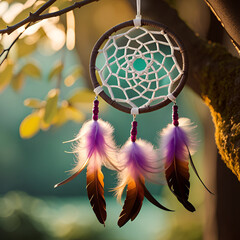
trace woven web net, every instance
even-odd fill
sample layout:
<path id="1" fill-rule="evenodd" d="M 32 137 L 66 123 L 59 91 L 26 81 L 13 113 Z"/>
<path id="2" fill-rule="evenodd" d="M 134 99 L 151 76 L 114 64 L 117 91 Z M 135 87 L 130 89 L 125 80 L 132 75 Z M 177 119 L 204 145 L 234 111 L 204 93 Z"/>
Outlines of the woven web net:
<path id="1" fill-rule="evenodd" d="M 131 108 L 138 108 L 156 104 L 166 99 L 168 94 L 170 94 L 175 88 L 183 73 L 183 62 L 179 47 L 173 39 L 168 34 L 163 31 L 150 30 L 144 27 L 133 27 L 124 32 L 118 32 L 114 35 L 111 35 L 99 51 L 96 63 L 96 68 L 98 73 L 99 81 L 105 92 L 111 99 L 116 101 L 121 104 Z"/>

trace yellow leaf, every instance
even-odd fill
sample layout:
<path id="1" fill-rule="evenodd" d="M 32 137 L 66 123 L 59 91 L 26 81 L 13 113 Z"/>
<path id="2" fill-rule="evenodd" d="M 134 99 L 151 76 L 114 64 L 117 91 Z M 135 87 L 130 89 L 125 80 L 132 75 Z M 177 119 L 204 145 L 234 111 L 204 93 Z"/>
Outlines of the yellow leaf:
<path id="1" fill-rule="evenodd" d="M 36 1 L 38 2 L 34 3 L 33 10 L 35 11 L 41 7 L 47 2 L 43 1 Z"/>
<path id="2" fill-rule="evenodd" d="M 7 25 L 1 17 L 0 19 L 0 29 L 2 29 L 6 28 Z"/>
<path id="3" fill-rule="evenodd" d="M 69 105 L 67 101 L 65 100 L 61 102 L 61 106 L 58 109 L 57 113 L 54 118 L 52 122 L 52 124 L 54 124 L 58 126 L 60 126 L 64 124 L 64 123 L 68 121 L 68 118 L 66 110 L 67 109 Z"/>
<path id="4" fill-rule="evenodd" d="M 9 60 L 5 60 L 1 66 L 0 69 L 0 92 L 1 92 L 7 87 L 10 82 L 13 75 L 13 63 Z"/>
<path id="5" fill-rule="evenodd" d="M 72 2 L 71 1 L 67 1 L 63 0 L 62 2 L 61 0 L 57 2 L 59 3 L 55 4 L 61 9 L 71 6 Z"/>
<path id="6" fill-rule="evenodd" d="M 44 118 L 45 112 L 45 108 L 41 108 L 40 110 L 39 108 L 39 114 L 41 118 L 40 127 L 43 131 L 46 131 L 50 128 L 51 124 L 45 122 L 43 118 Z"/>
<path id="7" fill-rule="evenodd" d="M 79 77 L 81 77 L 83 73 L 82 72 L 82 68 L 78 66 L 74 68 L 71 72 L 71 74 L 70 74 L 65 78 L 64 83 L 67 87 L 71 87 L 76 81 Z"/>
<path id="8" fill-rule="evenodd" d="M 13 89 L 17 92 L 21 90 L 23 86 L 24 82 L 24 77 L 23 73 L 19 72 L 21 73 L 19 73 L 15 76 L 13 78 L 11 84 Z"/>
<path id="9" fill-rule="evenodd" d="M 36 78 L 40 78 L 41 76 L 41 72 L 39 68 L 36 64 L 30 63 L 26 63 L 28 64 L 24 65 L 21 71 L 26 74 L 30 76 L 31 77 Z"/>
<path id="10" fill-rule="evenodd" d="M 53 79 L 51 78 L 58 76 L 62 71 L 64 67 L 63 63 L 62 62 L 58 62 L 53 68 L 49 74 L 48 79 L 51 80 Z"/>
<path id="11" fill-rule="evenodd" d="M 50 124 L 57 112 L 57 106 L 59 93 L 59 89 L 52 89 L 48 94 L 48 96 L 45 109 L 44 119 L 45 123 L 46 123 Z"/>
<path id="12" fill-rule="evenodd" d="M 46 131 L 50 128 L 51 124 L 47 123 L 42 119 L 41 123 L 40 124 L 40 128 L 44 131 Z"/>
<path id="13" fill-rule="evenodd" d="M 27 17 L 28 17 L 31 10 L 31 8 L 27 8 L 23 10 L 22 10 L 14 19 L 11 23 L 11 25 L 15 25 L 17 23 L 21 21 Z"/>
<path id="14" fill-rule="evenodd" d="M 75 108 L 71 106 L 69 106 L 68 108 L 67 106 L 66 113 L 69 120 L 72 120 L 78 123 L 83 122 L 85 120 L 85 116 L 82 112 Z"/>
<path id="15" fill-rule="evenodd" d="M 33 44 L 29 44 L 26 42 L 26 38 L 22 39 L 19 39 L 17 43 L 17 53 L 18 57 L 23 57 L 28 55 L 32 53 L 36 48 L 38 43 L 36 42 Z"/>
<path id="16" fill-rule="evenodd" d="M 82 113 L 82 112 L 75 108 L 71 106 L 70 107 L 66 101 L 63 101 L 61 106 L 58 110 L 58 111 L 53 120 L 52 123 L 56 125 L 56 126 L 60 126 L 64 124 L 68 121 L 70 120 L 74 121 L 78 123 L 83 122 L 85 119 L 85 114 Z"/>
<path id="17" fill-rule="evenodd" d="M 66 112 L 67 107 L 63 106 L 59 108 L 56 115 L 55 116 L 52 122 L 54 124 L 57 126 L 61 126 L 68 121 L 67 115 Z"/>
<path id="18" fill-rule="evenodd" d="M 84 104 L 88 104 L 90 103 L 91 105 L 95 97 L 95 94 L 91 91 L 87 89 L 81 89 L 77 91 L 76 91 L 74 95 L 73 93 L 73 96 L 69 98 L 68 102 L 72 105 L 75 106 L 73 105 Z"/>
<path id="19" fill-rule="evenodd" d="M 22 121 L 20 125 L 19 132 L 21 137 L 26 139 L 29 138 L 33 137 L 36 133 L 37 134 L 40 128 L 41 117 L 40 117 L 38 112 L 35 112 L 29 115 Z"/>
<path id="20" fill-rule="evenodd" d="M 40 108 L 44 107 L 46 103 L 45 101 L 40 101 L 42 100 L 31 98 L 29 98 L 24 101 L 24 105 L 31 108 Z"/>

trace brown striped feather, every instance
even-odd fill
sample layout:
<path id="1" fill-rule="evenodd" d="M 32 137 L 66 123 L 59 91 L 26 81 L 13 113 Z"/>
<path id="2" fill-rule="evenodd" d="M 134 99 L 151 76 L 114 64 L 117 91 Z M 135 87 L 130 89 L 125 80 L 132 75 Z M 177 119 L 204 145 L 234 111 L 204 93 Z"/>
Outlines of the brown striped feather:
<path id="1" fill-rule="evenodd" d="M 190 184 L 189 179 L 190 175 L 189 174 L 188 161 L 185 161 L 174 158 L 174 159 L 170 165 L 166 165 L 165 168 L 165 173 L 168 185 L 170 189 L 187 210 L 191 211 L 191 212 L 195 211 L 195 209 L 193 205 L 188 201 Z"/>
<path id="2" fill-rule="evenodd" d="M 128 182 L 126 198 L 124 204 L 123 208 L 118 221 L 118 226 L 121 227 L 127 223 L 131 218 L 132 222 L 136 217 L 141 209 L 143 200 L 144 198 L 144 189 L 142 185 L 141 183 L 140 185 L 140 180 L 136 181 L 135 180 L 131 178 Z"/>
<path id="3" fill-rule="evenodd" d="M 106 208 L 106 204 L 104 196 L 104 183 L 103 181 L 104 177 L 102 172 L 101 169 L 99 169 L 91 170 L 93 169 L 88 167 L 87 170 L 87 191 L 89 200 L 95 214 L 100 223 L 105 225 L 106 217 L 107 217 Z"/>

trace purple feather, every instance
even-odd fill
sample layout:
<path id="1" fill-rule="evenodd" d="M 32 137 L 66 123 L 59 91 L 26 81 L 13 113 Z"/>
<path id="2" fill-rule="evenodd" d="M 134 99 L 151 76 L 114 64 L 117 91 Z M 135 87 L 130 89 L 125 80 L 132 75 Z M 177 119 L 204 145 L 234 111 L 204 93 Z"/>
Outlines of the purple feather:
<path id="1" fill-rule="evenodd" d="M 157 155 L 151 143 L 140 139 L 138 139 L 135 143 L 130 140 L 120 149 L 119 156 L 119 163 L 121 163 L 121 169 L 124 169 L 119 174 L 120 181 L 119 186 L 122 186 L 124 188 L 129 179 L 130 178 L 137 179 L 142 177 L 146 178 L 145 177 L 154 182 L 159 174 L 159 173 L 163 171 L 163 167 L 160 166 L 157 160 Z M 117 193 L 119 199 L 121 198 L 122 190 Z"/>
<path id="2" fill-rule="evenodd" d="M 168 185 L 170 189 L 178 199 L 184 206 L 184 207 L 190 211 L 195 211 L 195 209 L 191 203 L 188 200 L 190 184 L 189 179 L 189 159 L 194 171 L 199 179 L 206 189 L 210 192 L 204 184 L 198 174 L 191 157 L 190 151 L 194 151 L 196 144 L 192 137 L 193 133 L 194 126 L 192 126 L 190 120 L 182 117 L 179 121 L 179 127 L 178 124 L 178 120 L 174 120 L 175 125 L 169 124 L 167 128 L 163 129 L 161 143 L 163 156 L 165 164 L 165 173 Z"/>
<path id="3" fill-rule="evenodd" d="M 120 149 L 119 158 L 119 162 L 123 163 L 123 171 L 119 172 L 119 183 L 116 189 L 116 194 L 119 201 L 120 201 L 125 186 L 127 186 L 127 192 L 122 211 L 119 218 L 118 224 L 121 228 L 125 224 L 131 219 L 133 221 L 139 213 L 141 209 L 144 196 L 154 205 L 159 208 L 168 211 L 172 211 L 167 208 L 161 205 L 151 194 L 147 189 L 145 185 L 145 178 L 152 180 L 154 174 L 158 173 L 158 176 L 161 170 L 158 166 L 156 151 L 153 148 L 152 144 L 140 139 L 136 141 L 136 137 L 131 136 L 130 140 Z"/>
<path id="4" fill-rule="evenodd" d="M 89 200 L 93 210 L 96 216 L 100 223 L 105 224 L 106 219 L 107 215 L 106 210 L 106 204 L 104 196 L 104 178 L 103 174 L 101 170 L 102 164 L 109 168 L 118 170 L 117 163 L 116 158 L 117 160 L 116 148 L 115 144 L 113 140 L 113 129 L 110 124 L 105 122 L 98 118 L 99 108 L 98 109 L 99 102 L 96 98 L 94 102 L 93 113 L 93 117 L 91 121 L 84 123 L 77 137 L 69 142 L 75 142 L 74 150 L 73 153 L 75 153 L 77 158 L 77 162 L 76 167 L 72 170 L 73 174 L 65 180 L 55 185 L 57 187 L 66 183 L 74 179 L 87 165 L 86 179 L 87 177 L 87 191 Z"/>
<path id="5" fill-rule="evenodd" d="M 190 175 L 189 174 L 188 162 L 189 156 L 188 146 L 192 148 L 193 144 L 193 140 L 189 136 L 189 134 L 192 130 L 194 128 L 189 125 L 190 121 L 187 119 L 179 119 L 179 125 L 181 126 L 176 126 L 169 124 L 167 128 L 163 130 L 161 144 L 162 142 L 162 152 L 164 156 L 165 168 L 165 173 L 168 185 L 170 189 L 177 198 L 183 205 L 187 209 L 192 212 L 195 211 L 194 206 L 188 201 L 190 184 L 189 179 Z"/>
<path id="6" fill-rule="evenodd" d="M 103 165 L 111 169 L 119 170 L 119 165 L 117 161 L 116 146 L 113 140 L 113 128 L 110 124 L 99 119 L 98 121 L 93 120 L 87 121 L 89 122 L 84 123 L 79 133 L 76 138 L 67 142 L 75 142 L 72 153 L 75 153 L 77 159 L 75 167 L 70 171 L 74 174 L 72 176 L 60 183 L 54 186 L 57 187 L 66 183 L 70 181 L 78 175 L 84 168 L 87 164 L 91 168 L 95 169 L 99 168 Z"/>

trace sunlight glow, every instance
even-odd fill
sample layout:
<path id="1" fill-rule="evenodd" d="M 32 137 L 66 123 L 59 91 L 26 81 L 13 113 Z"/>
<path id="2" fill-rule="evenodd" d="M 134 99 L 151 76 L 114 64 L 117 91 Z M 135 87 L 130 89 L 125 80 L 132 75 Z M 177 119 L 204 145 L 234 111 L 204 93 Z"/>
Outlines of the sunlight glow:
<path id="1" fill-rule="evenodd" d="M 76 79 L 71 75 L 70 75 L 64 80 L 64 84 L 68 87 L 71 87 L 75 82 Z"/>
<path id="2" fill-rule="evenodd" d="M 32 26 L 31 26 L 24 32 L 24 36 L 28 35 L 26 36 L 28 36 L 33 34 L 37 32 L 40 28 L 46 24 L 47 24 L 47 20 L 45 20 L 47 19 L 43 20 L 37 23 Z"/>
<path id="3" fill-rule="evenodd" d="M 32 6 L 36 1 L 37 0 L 27 0 L 24 4 L 24 9 L 25 9 Z"/>
<path id="4" fill-rule="evenodd" d="M 73 50 L 75 46 L 75 19 L 73 11 L 66 13 L 67 24 L 67 28 L 66 41 L 66 45 L 68 50 Z"/>
<path id="5" fill-rule="evenodd" d="M 24 9 L 23 4 L 19 3 L 15 3 L 14 4 L 13 3 L 3 15 L 2 18 L 6 23 L 11 23 L 20 12 Z"/>
<path id="6" fill-rule="evenodd" d="M 9 6 L 10 5 L 6 2 L 0 2 L 0 17 L 6 12 Z"/>
<path id="7" fill-rule="evenodd" d="M 61 26 L 60 24 L 57 28 L 55 25 L 49 23 L 43 26 L 43 27 L 45 31 L 47 36 L 51 41 L 51 47 L 56 51 L 60 50 L 64 45 L 65 43 L 65 34 L 64 30 L 59 27 Z"/>
<path id="8" fill-rule="evenodd" d="M 25 26 L 22 26 L 16 30 L 18 34 L 22 33 L 25 29 Z M 19 37 L 22 38 L 24 36 Z"/>
<path id="9" fill-rule="evenodd" d="M 51 6 L 49 9 L 49 13 L 53 13 L 54 12 L 59 11 L 59 8 L 55 6 Z"/>

